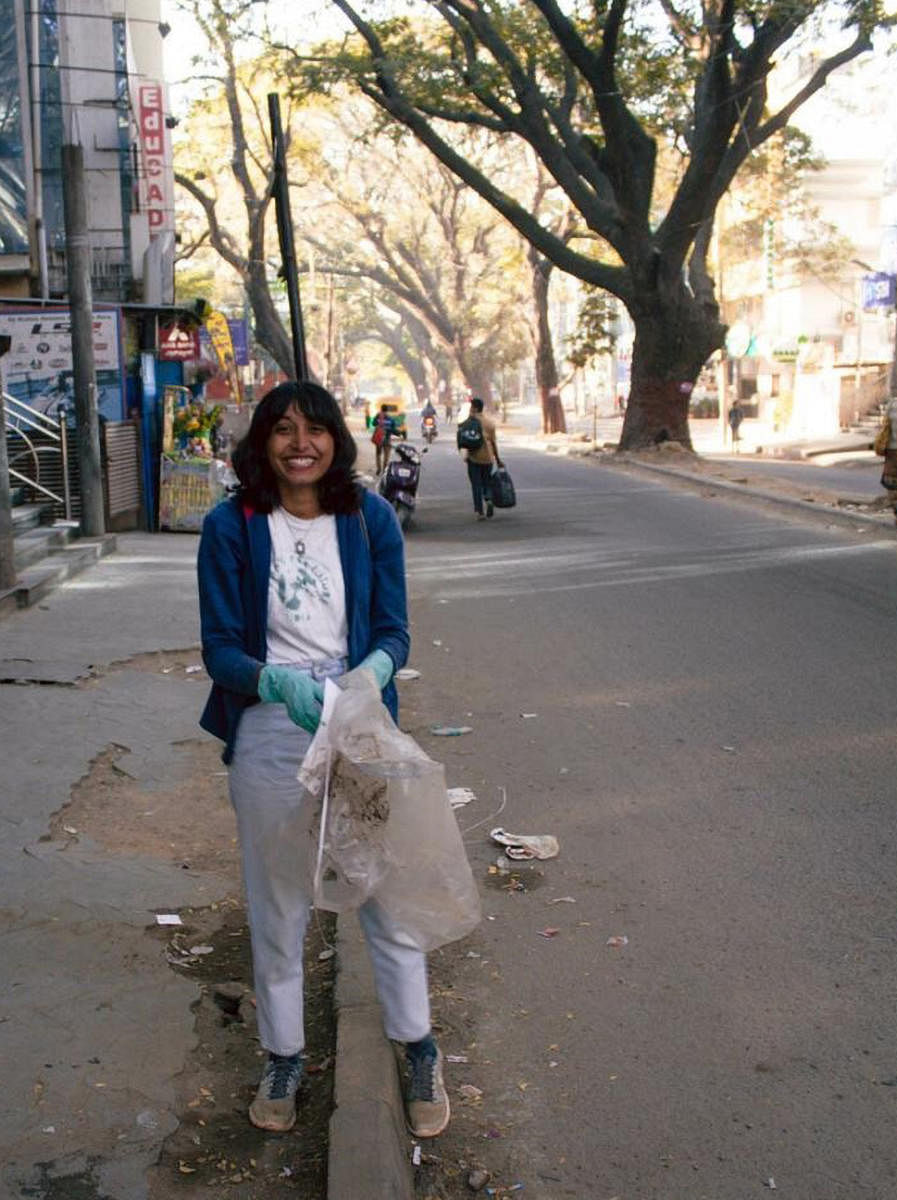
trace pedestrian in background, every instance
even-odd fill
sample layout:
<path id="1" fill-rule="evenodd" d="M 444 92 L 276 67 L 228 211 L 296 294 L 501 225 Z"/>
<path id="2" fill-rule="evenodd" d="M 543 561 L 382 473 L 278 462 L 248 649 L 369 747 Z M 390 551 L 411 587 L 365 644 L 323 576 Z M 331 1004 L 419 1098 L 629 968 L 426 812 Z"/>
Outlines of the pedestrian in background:
<path id="1" fill-rule="evenodd" d="M 476 520 L 492 518 L 494 509 L 491 486 L 491 476 L 494 465 L 503 466 L 497 447 L 495 422 L 485 415 L 483 400 L 475 396 L 470 401 L 468 418 L 459 424 L 456 437 L 458 448 L 466 459 Z"/>
<path id="2" fill-rule="evenodd" d="M 298 785 L 297 772 L 320 720 L 324 679 L 337 678 L 341 686 L 376 686 L 394 719 L 398 718 L 394 672 L 405 664 L 409 646 L 403 538 L 391 505 L 359 484 L 354 471 L 357 449 L 334 398 L 317 384 L 288 382 L 273 389 L 259 404 L 232 458 L 240 489 L 206 516 L 199 549 L 198 568 L 203 658 L 213 684 L 200 724 L 224 742 L 231 800 L 236 813 L 247 899 L 260 1044 L 269 1053 L 249 1117 L 258 1128 L 281 1133 L 294 1125 L 305 1040 L 303 1022 L 303 944 L 313 892 L 315 800 Z M 404 1047 L 409 1073 L 405 1097 L 409 1126 L 417 1137 L 435 1136 L 448 1125 L 449 1105 L 442 1078 L 442 1057 L 431 1034 L 426 957 L 371 899 L 358 912 L 371 955 L 387 1036 Z"/>
<path id="3" fill-rule="evenodd" d="M 740 428 L 743 420 L 744 414 L 738 399 L 736 398 L 733 402 L 728 413 L 728 419 L 734 451 L 738 451 L 740 440 Z"/>
<path id="4" fill-rule="evenodd" d="M 376 472 L 379 476 L 385 469 L 391 453 L 391 441 L 394 431 L 394 425 L 385 402 L 381 407 L 372 425 L 373 429 L 372 440 L 376 449 Z"/>
<path id="5" fill-rule="evenodd" d="M 884 421 L 888 423 L 889 429 L 888 441 L 885 450 L 881 484 L 889 492 L 889 498 L 892 503 L 895 519 L 897 519 L 897 395 L 891 397 L 886 410 Z"/>

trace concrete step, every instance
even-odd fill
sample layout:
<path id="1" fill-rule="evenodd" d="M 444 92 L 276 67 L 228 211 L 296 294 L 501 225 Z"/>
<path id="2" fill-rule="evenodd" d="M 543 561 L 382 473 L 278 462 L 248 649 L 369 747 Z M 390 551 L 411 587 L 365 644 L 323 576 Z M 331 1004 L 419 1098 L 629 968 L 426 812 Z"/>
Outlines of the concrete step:
<path id="1" fill-rule="evenodd" d="M 20 572 L 13 587 L 0 592 L 0 617 L 17 608 L 24 608 L 32 606 L 65 581 L 93 565 L 100 559 L 116 549 L 117 540 L 114 534 L 107 534 L 100 537 L 85 537 L 53 547 L 49 547 L 49 553 Z"/>
<path id="2" fill-rule="evenodd" d="M 37 503 L 27 503 L 13 506 L 11 510 L 14 536 L 18 536 L 21 532 L 52 522 L 52 505 Z"/>
<path id="3" fill-rule="evenodd" d="M 52 525 L 41 525 L 28 529 L 23 533 L 14 536 L 14 563 L 18 573 L 27 567 L 70 543 L 78 534 L 77 522 L 59 522 Z"/>

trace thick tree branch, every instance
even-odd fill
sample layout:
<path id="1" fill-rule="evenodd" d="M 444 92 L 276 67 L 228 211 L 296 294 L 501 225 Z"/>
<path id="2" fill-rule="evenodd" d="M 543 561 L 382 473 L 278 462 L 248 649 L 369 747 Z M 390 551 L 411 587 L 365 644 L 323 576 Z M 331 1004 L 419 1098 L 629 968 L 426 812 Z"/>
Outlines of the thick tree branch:
<path id="1" fill-rule="evenodd" d="M 365 22 L 346 0 L 333 0 L 362 36 L 371 51 L 375 75 L 374 83 L 363 79 L 358 83 L 362 92 L 406 126 L 443 163 L 506 218 L 524 237 L 531 241 L 560 268 L 616 295 L 625 301 L 631 291 L 631 282 L 626 271 L 601 264 L 576 253 L 542 227 L 526 209 L 493 184 L 491 180 L 445 141 L 398 88 L 389 66 L 388 57 L 373 28 Z M 607 237 L 604 229 L 595 229 Z"/>
<path id="2" fill-rule="evenodd" d="M 860 32 L 849 46 L 825 60 L 819 65 L 805 85 L 775 115 L 771 117 L 757 129 L 758 145 L 784 128 L 794 114 L 804 103 L 824 86 L 832 72 L 851 61 L 860 55 L 873 49 L 872 43 L 867 34 Z"/>
<path id="3" fill-rule="evenodd" d="M 248 270 L 248 259 L 237 251 L 235 240 L 219 223 L 216 208 L 217 201 L 206 193 L 189 177 L 179 172 L 174 173 L 175 182 L 186 190 L 202 207 L 207 219 L 210 243 L 225 261 L 237 271 L 242 273 Z"/>

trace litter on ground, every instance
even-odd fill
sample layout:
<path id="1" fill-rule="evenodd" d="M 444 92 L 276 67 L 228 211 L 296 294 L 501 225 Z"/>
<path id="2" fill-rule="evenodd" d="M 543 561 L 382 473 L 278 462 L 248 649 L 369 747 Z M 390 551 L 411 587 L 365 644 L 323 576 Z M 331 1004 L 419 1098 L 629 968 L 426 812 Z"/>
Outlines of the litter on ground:
<path id="1" fill-rule="evenodd" d="M 476 795 L 471 789 L 463 788 L 451 788 L 447 789 L 447 795 L 452 808 L 456 808 L 461 807 L 476 800 Z"/>
<path id="2" fill-rule="evenodd" d="M 419 679 L 421 676 L 421 672 L 411 668 L 402 668 L 395 673 L 395 678 L 401 681 L 409 681 Z"/>
<path id="3" fill-rule="evenodd" d="M 560 896 L 562 897 L 557 897 L 550 900 L 549 903 L 553 904 L 564 903 L 576 903 L 576 899 L 571 896 Z"/>
<path id="4" fill-rule="evenodd" d="M 628 945 L 629 938 L 623 934 L 619 936 L 612 936 L 607 939 L 606 946 L 613 948 L 622 948 Z"/>
<path id="5" fill-rule="evenodd" d="M 156 923 L 161 926 L 177 926 L 182 925 L 182 920 L 178 914 L 164 913 L 156 914 Z"/>
<path id="6" fill-rule="evenodd" d="M 505 855 L 512 860 L 549 859 L 557 856 L 559 852 L 559 842 L 553 835 L 520 835 L 507 832 L 500 826 L 490 831 L 492 840 L 505 847 Z"/>
<path id="7" fill-rule="evenodd" d="M 440 736 L 458 736 L 470 733 L 474 730 L 468 726 L 433 726 L 430 731 L 433 735 Z"/>

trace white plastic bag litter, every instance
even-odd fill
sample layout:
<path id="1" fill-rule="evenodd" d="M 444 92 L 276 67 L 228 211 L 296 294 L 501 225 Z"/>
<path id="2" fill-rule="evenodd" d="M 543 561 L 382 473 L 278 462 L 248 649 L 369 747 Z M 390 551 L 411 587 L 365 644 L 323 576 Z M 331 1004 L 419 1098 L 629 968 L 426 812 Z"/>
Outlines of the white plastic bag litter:
<path id="1" fill-rule="evenodd" d="M 372 895 L 422 950 L 427 951 L 467 935 L 480 921 L 479 897 L 452 808 L 447 796 L 443 766 L 429 758 L 414 740 L 396 727 L 374 687 L 343 691 L 327 680 L 322 721 L 299 771 L 299 783 L 322 800 L 313 898 L 317 907 L 339 912 L 358 907 Z"/>

